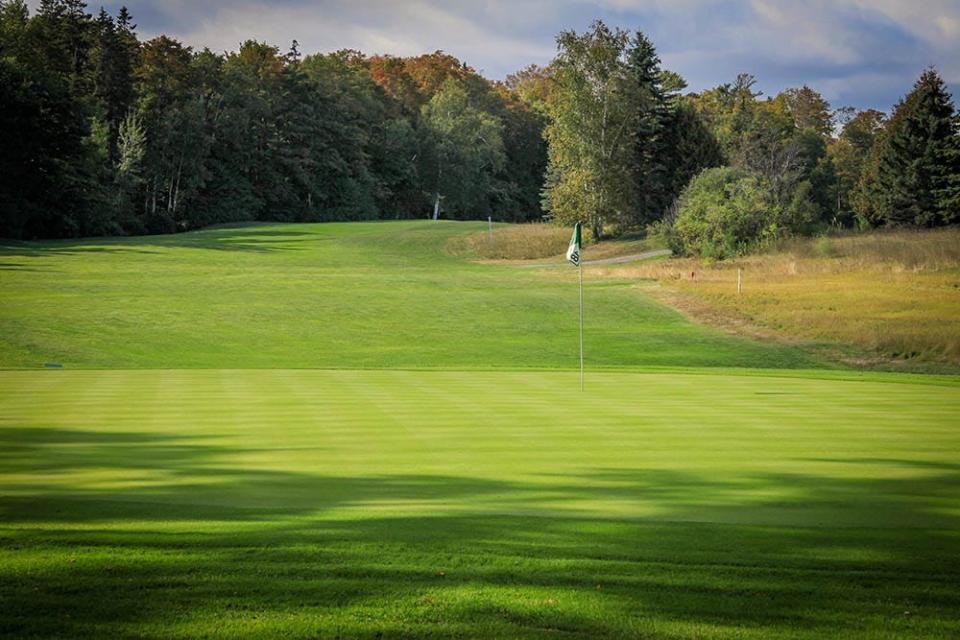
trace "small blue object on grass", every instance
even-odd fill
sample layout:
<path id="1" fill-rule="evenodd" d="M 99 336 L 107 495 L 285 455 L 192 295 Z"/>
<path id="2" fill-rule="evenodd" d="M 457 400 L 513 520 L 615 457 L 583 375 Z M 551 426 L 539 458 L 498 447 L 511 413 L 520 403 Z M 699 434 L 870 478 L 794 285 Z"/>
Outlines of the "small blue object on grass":
<path id="1" fill-rule="evenodd" d="M 62 369 L 63 365 L 60 363 L 49 363 L 49 362 L 43 364 L 43 368 L 50 369 Z"/>

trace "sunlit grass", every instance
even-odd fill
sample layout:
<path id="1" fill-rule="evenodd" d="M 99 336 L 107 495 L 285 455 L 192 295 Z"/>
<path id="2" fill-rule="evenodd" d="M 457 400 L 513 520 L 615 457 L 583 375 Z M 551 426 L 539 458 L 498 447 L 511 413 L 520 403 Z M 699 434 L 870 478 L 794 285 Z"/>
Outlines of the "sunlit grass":
<path id="1" fill-rule="evenodd" d="M 587 267 L 586 390 L 580 393 L 577 366 L 577 269 L 478 263 L 476 254 L 449 252 L 456 235 L 483 238 L 485 224 L 412 222 L 376 224 L 264 225 L 160 237 L 17 244 L 0 249 L 0 367 L 0 396 L 0 637 L 277 638 L 807 638 L 954 638 L 960 635 L 960 430 L 960 377 L 866 372 L 833 365 L 803 345 L 734 337 L 690 321 L 652 298 L 637 271 Z M 634 251 L 641 241 L 588 245 L 585 258 Z M 680 280 L 681 287 L 729 287 L 721 267 L 706 278 L 697 266 L 696 283 Z M 881 269 L 885 277 L 942 275 L 940 265 L 926 270 Z M 643 268 L 674 274 L 688 264 L 663 261 Z M 44 361 L 64 364 L 65 370 L 38 370 Z M 845 259 L 796 256 L 795 262 Z"/>
<path id="2" fill-rule="evenodd" d="M 572 227 L 563 227 L 552 224 L 525 224 L 521 225 L 496 225 L 491 235 L 490 230 L 452 236 L 447 244 L 447 249 L 452 255 L 471 260 L 535 261 L 548 263 L 562 262 L 572 234 Z M 594 241 L 588 228 L 583 228 L 582 233 L 584 259 L 588 261 L 640 253 L 664 247 L 656 239 L 634 238 L 605 239 L 599 242 Z"/>
<path id="3" fill-rule="evenodd" d="M 903 231 L 794 241 L 779 252 L 717 263 L 705 263 L 695 260 L 674 260 L 602 270 L 604 277 L 655 278 L 664 286 L 710 306 L 704 315 L 732 315 L 787 336 L 859 346 L 887 358 L 960 364 L 960 228 L 934 231 Z M 737 295 L 737 271 L 742 273 L 742 293 Z"/>
<path id="4" fill-rule="evenodd" d="M 545 258 L 558 256 L 566 250 L 571 236 L 571 231 L 551 224 L 524 224 L 522 225 L 497 225 L 492 232 L 482 231 L 452 237 L 448 243 L 448 250 L 454 255 L 475 259 L 500 260 L 521 260 Z"/>
<path id="5" fill-rule="evenodd" d="M 560 269 L 548 280 L 529 270 L 477 264 L 445 251 L 451 237 L 483 231 L 485 223 L 408 221 L 392 223 L 277 225 L 209 230 L 179 235 L 20 244 L 0 248 L 0 367 L 37 368 L 48 362 L 83 368 L 492 368 L 575 368 L 578 364 L 577 270 Z M 587 291 L 586 358 L 591 367 L 712 366 L 815 368 L 825 363 L 801 349 L 737 339 L 684 320 L 681 315 L 625 286 L 594 285 Z"/>

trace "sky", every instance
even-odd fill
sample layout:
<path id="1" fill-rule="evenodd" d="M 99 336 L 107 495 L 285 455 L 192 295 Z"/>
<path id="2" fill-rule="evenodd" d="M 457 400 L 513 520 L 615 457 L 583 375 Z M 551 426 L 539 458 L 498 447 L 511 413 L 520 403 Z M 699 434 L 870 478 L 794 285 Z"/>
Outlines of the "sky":
<path id="1" fill-rule="evenodd" d="M 833 105 L 888 110 L 905 94 L 925 67 L 935 65 L 955 95 L 960 91 L 960 0 L 472 0 L 123 0 L 90 1 L 90 10 L 97 11 L 101 4 L 112 14 L 124 3 L 131 11 L 143 39 L 166 33 L 196 48 L 208 47 L 217 51 L 235 50 L 246 38 L 264 40 L 286 51 L 294 38 L 304 54 L 350 48 L 369 54 L 384 53 L 405 56 L 441 50 L 456 56 L 490 79 L 499 79 L 532 63 L 546 65 L 555 53 L 555 35 L 562 30 L 584 31 L 595 19 L 630 30 L 642 30 L 654 41 L 665 67 L 681 74 L 694 92 L 733 80 L 742 71 L 758 77 L 757 87 L 767 95 L 806 84 L 820 91 Z"/>

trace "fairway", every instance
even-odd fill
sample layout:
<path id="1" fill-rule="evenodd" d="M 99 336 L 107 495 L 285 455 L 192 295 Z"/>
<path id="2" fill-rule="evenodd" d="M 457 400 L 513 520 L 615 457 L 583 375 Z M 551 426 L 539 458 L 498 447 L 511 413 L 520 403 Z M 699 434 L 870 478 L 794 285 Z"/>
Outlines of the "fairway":
<path id="1" fill-rule="evenodd" d="M 622 280 L 587 278 L 587 390 L 578 392 L 576 271 L 473 264 L 445 252 L 448 237 L 485 228 L 475 223 L 403 223 L 268 225 L 147 238 L 18 244 L 0 248 L 0 635 L 12 637 L 200 637 L 953 638 L 960 634 L 960 378 L 849 371 L 815 356 L 809 346 L 750 341 L 694 324 Z M 44 362 L 61 363 L 64 370 L 39 370 Z"/>
<path id="2" fill-rule="evenodd" d="M 486 228 L 477 223 L 407 221 L 394 223 L 340 223 L 317 225 L 277 225 L 203 231 L 180 235 L 0 246 L 0 335 L 0 367 L 36 368 L 46 361 L 82 368 L 450 368 L 569 368 L 577 366 L 576 270 L 552 274 L 473 264 L 446 254 L 448 237 Z M 823 365 L 803 350 L 733 338 L 684 321 L 679 314 L 646 298 L 620 279 L 588 281 L 586 355 L 589 366 L 722 366 L 806 368 Z"/>

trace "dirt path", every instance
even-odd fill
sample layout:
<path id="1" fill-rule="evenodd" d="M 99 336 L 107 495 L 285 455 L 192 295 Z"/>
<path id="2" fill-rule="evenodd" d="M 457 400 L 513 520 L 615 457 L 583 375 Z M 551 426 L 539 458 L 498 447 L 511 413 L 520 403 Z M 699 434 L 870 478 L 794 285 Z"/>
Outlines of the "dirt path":
<path id="1" fill-rule="evenodd" d="M 583 266 L 592 266 L 620 264 L 649 259 L 664 256 L 669 256 L 672 252 L 669 249 L 657 250 L 628 255 L 595 260 L 583 260 Z M 566 262 L 559 263 L 537 264 L 528 264 L 514 265 L 520 268 L 552 268 L 566 266 Z"/>

